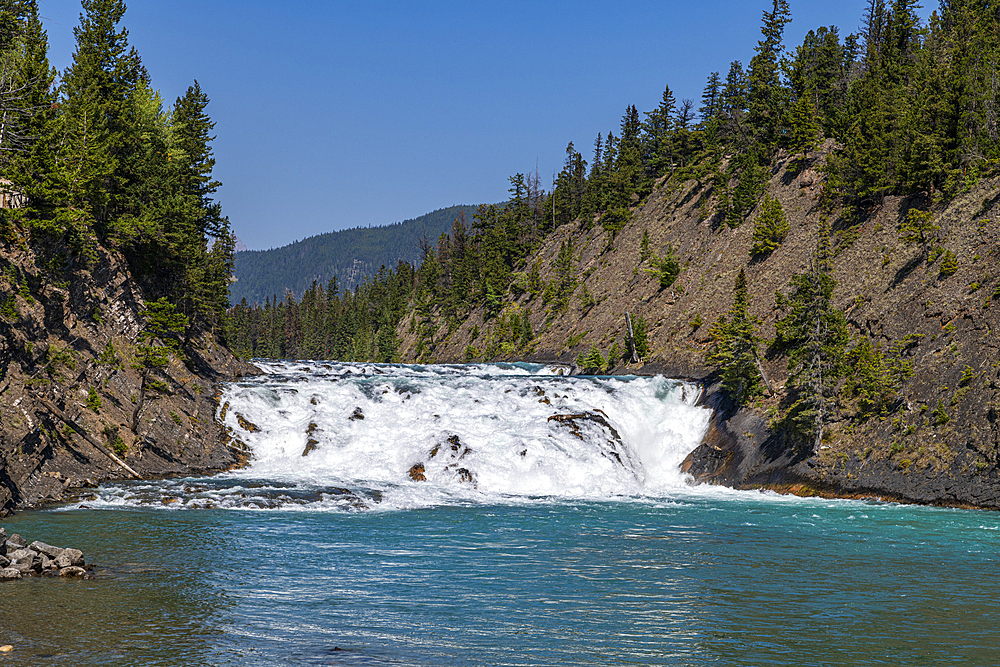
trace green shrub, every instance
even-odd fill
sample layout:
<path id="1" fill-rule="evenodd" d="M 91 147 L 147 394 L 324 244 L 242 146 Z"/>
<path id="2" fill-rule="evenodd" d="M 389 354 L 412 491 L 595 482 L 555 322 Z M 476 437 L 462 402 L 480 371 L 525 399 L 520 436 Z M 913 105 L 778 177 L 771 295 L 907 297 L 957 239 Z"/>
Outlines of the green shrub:
<path id="1" fill-rule="evenodd" d="M 9 296 L 0 307 L 0 316 L 10 321 L 13 321 L 18 319 L 20 315 L 17 305 L 15 296 Z"/>
<path id="2" fill-rule="evenodd" d="M 753 239 L 754 243 L 751 249 L 751 255 L 755 257 L 767 256 L 777 249 L 785 238 L 789 230 L 789 226 L 780 201 L 767 195 L 755 220 Z"/>
<path id="3" fill-rule="evenodd" d="M 939 273 L 939 278 L 945 278 L 951 276 L 958 270 L 959 266 L 957 258 L 951 250 L 946 250 L 941 263 Z"/>
<path id="4" fill-rule="evenodd" d="M 679 263 L 674 255 L 672 246 L 668 246 L 666 254 L 661 258 L 654 254 L 650 258 L 650 263 L 653 268 L 647 270 L 658 278 L 661 290 L 668 288 L 674 283 L 679 275 L 681 269 Z"/>
<path id="5" fill-rule="evenodd" d="M 949 423 L 951 419 L 945 410 L 943 402 L 939 398 L 937 407 L 932 411 L 932 415 L 934 418 L 933 425 L 940 426 Z"/>
<path id="6" fill-rule="evenodd" d="M 98 413 L 102 406 L 102 401 L 95 388 L 90 386 L 88 393 L 88 396 L 86 400 L 86 406 L 95 413 Z"/>
<path id="7" fill-rule="evenodd" d="M 608 361 L 602 355 L 596 344 L 592 344 L 589 351 L 585 354 L 581 353 L 576 359 L 577 366 L 580 366 L 585 374 L 597 374 L 606 370 Z"/>

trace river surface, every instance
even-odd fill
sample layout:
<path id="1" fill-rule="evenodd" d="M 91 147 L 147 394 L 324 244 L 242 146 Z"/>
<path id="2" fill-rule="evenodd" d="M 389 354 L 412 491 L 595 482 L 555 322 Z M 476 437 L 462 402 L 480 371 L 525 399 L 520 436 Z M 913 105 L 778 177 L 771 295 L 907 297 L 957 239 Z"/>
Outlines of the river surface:
<path id="1" fill-rule="evenodd" d="M 268 363 L 268 375 L 232 385 L 224 392 L 222 418 L 255 455 L 249 468 L 209 478 L 107 484 L 74 505 L 16 515 L 3 523 L 7 530 L 54 544 L 81 548 L 96 567 L 93 580 L 29 579 L 0 585 L 0 643 L 15 646 L 0 665 L 991 665 L 1000 663 L 999 513 L 800 498 L 688 485 L 677 466 L 701 438 L 710 415 L 696 404 L 698 387 L 661 378 L 566 378 L 554 367 L 517 365 L 435 367 Z"/>

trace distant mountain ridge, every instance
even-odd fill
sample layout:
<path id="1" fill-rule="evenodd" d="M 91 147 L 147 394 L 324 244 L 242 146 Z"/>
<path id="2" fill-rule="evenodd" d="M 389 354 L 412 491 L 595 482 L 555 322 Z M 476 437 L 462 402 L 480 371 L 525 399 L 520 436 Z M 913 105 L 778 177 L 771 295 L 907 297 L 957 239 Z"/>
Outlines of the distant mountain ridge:
<path id="1" fill-rule="evenodd" d="M 382 265 L 392 269 L 400 260 L 416 264 L 421 259 L 420 242 L 424 236 L 435 245 L 441 233 L 449 231 L 455 218 L 463 211 L 470 226 L 478 205 L 457 205 L 440 209 L 416 218 L 381 227 L 360 227 L 312 236 L 279 248 L 259 251 L 248 250 L 235 253 L 234 282 L 231 287 L 230 303 L 239 304 L 245 298 L 248 304 L 264 303 L 267 298 L 280 297 L 289 289 L 298 299 L 314 281 L 324 284 L 336 275 L 341 288 L 352 288 L 377 272 Z"/>

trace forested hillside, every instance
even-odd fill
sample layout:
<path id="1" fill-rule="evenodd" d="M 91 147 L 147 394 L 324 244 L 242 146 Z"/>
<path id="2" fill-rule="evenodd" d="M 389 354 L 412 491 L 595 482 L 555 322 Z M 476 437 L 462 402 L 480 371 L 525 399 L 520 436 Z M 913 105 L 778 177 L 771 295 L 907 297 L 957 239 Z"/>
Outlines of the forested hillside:
<path id="1" fill-rule="evenodd" d="M 238 459 L 221 442 L 212 418 L 211 382 L 244 370 L 215 339 L 225 328 L 233 249 L 231 228 L 214 196 L 220 184 L 213 177 L 213 123 L 206 110 L 210 100 L 196 81 L 168 107 L 160 97 L 121 23 L 126 8 L 122 0 L 83 0 L 71 66 L 57 73 L 47 59 L 48 44 L 35 0 L 2 0 L 0 8 L 0 308 L 0 510 L 53 496 L 84 480 L 126 475 L 123 459 L 142 474 L 176 473 L 229 466 Z"/>
<path id="2" fill-rule="evenodd" d="M 245 299 L 248 304 L 263 304 L 269 299 L 283 299 L 287 290 L 299 299 L 315 282 L 325 287 L 334 276 L 341 288 L 353 289 L 366 279 L 373 277 L 382 266 L 394 268 L 400 260 L 415 265 L 422 256 L 421 246 L 425 242 L 436 244 L 441 234 L 450 231 L 454 218 L 461 213 L 470 219 L 476 210 L 476 206 L 452 206 L 412 219 L 390 225 L 374 227 L 360 227 L 313 236 L 277 249 L 239 252 L 235 256 L 234 275 L 236 279 L 231 288 L 231 301 L 235 304 Z"/>
<path id="3" fill-rule="evenodd" d="M 335 358 L 419 361 L 563 358 L 595 373 L 638 359 L 675 374 L 708 378 L 718 426 L 694 470 L 734 484 L 804 484 L 812 489 L 877 490 L 900 498 L 994 506 L 1000 501 L 995 479 L 1000 448 L 996 424 L 998 344 L 991 302 L 1000 295 L 996 204 L 1000 198 L 1000 85 L 1000 12 L 986 0 L 945 0 L 926 26 L 919 23 L 913 0 L 868 0 L 860 34 L 842 36 L 834 26 L 811 29 L 801 45 L 785 46 L 783 29 L 793 17 L 785 0 L 775 0 L 763 15 L 760 38 L 747 63 L 733 62 L 727 74 L 709 73 L 701 101 L 676 100 L 668 85 L 657 108 L 641 114 L 630 104 L 616 129 L 598 135 L 589 161 L 570 143 L 554 192 L 543 192 L 532 177 L 513 176 L 508 202 L 480 208 L 468 226 L 461 220 L 418 264 L 377 277 L 352 294 L 317 290 L 306 300 L 233 311 L 243 354 L 297 352 L 306 332 Z"/>

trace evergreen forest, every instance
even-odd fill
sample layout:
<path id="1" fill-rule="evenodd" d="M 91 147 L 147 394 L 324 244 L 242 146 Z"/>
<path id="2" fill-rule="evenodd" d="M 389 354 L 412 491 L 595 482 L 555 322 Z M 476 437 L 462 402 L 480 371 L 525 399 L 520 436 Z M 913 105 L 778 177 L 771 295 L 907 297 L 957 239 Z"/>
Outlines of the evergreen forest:
<path id="1" fill-rule="evenodd" d="M 123 0 L 83 0 L 71 65 L 59 73 L 48 63 L 47 42 L 36 0 L 1 0 L 0 7 L 0 103 L 4 122 L 0 126 L 0 169 L 5 207 L 0 209 L 0 236 L 12 247 L 31 248 L 43 262 L 52 284 L 66 283 L 74 274 L 95 269 L 106 250 L 122 255 L 147 300 L 170 310 L 187 331 L 173 333 L 188 340 L 193 328 L 224 331 L 235 238 L 215 196 L 220 183 L 212 177 L 214 124 L 207 112 L 209 97 L 196 80 L 169 106 L 161 98 L 121 22 L 126 9 Z"/>
<path id="2" fill-rule="evenodd" d="M 341 287 L 353 289 L 364 280 L 374 277 L 381 266 L 395 267 L 399 260 L 415 265 L 420 258 L 420 248 L 425 238 L 437 240 L 441 233 L 450 230 L 454 218 L 461 212 L 470 218 L 476 210 L 476 206 L 452 206 L 392 225 L 355 228 L 315 235 L 276 249 L 236 252 L 230 302 L 235 304 L 245 300 L 250 304 L 264 304 L 268 297 L 283 296 L 287 290 L 299 299 L 314 281 L 324 285 L 335 276 Z"/>
<path id="3" fill-rule="evenodd" d="M 745 277 L 736 282 L 732 308 L 712 325 L 705 363 L 718 369 L 726 391 L 737 404 L 745 404 L 768 389 L 759 354 L 784 356 L 788 365 L 786 425 L 818 447 L 836 395 L 847 391 L 863 413 L 880 414 L 898 401 L 900 384 L 913 372 L 902 354 L 913 342 L 899 341 L 884 352 L 850 333 L 843 313 L 833 307 L 832 232 L 851 229 L 891 196 L 920 194 L 900 230 L 900 239 L 933 253 L 932 207 L 948 201 L 1000 172 L 1000 6 L 990 0 L 943 0 L 926 25 L 917 18 L 917 0 L 867 0 L 859 33 L 843 35 L 835 25 L 810 29 L 801 44 L 785 44 L 785 28 L 793 18 L 787 0 L 773 0 L 762 14 L 759 39 L 744 61 L 733 61 L 727 72 L 708 73 L 700 100 L 678 99 L 667 84 L 655 109 L 642 112 L 628 103 L 618 125 L 599 133 L 585 154 L 571 142 L 551 191 L 543 190 L 536 172 L 510 176 L 508 200 L 457 216 L 449 230 L 423 246 L 419 262 L 385 269 L 353 289 L 315 283 L 298 301 L 290 295 L 251 307 L 241 304 L 232 309 L 232 348 L 241 355 L 399 361 L 397 330 L 406 317 L 417 339 L 416 361 L 434 361 L 437 347 L 476 309 L 503 335 L 497 344 L 467 350 L 466 359 L 490 360 L 531 350 L 530 309 L 553 318 L 589 295 L 579 293 L 574 246 L 567 241 L 548 267 L 532 256 L 547 236 L 565 225 L 604 231 L 609 251 L 634 213 L 653 191 L 695 181 L 703 187 L 704 218 L 716 229 L 737 228 L 754 219 L 753 261 L 762 261 L 780 246 L 789 228 L 780 203 L 765 196 L 767 184 L 779 159 L 796 158 L 801 170 L 817 148 L 826 152 L 821 203 L 827 215 L 817 230 L 810 268 L 792 277 L 777 298 L 780 311 L 775 339 L 763 342 L 748 311 Z M 642 259 L 666 290 L 683 269 L 670 246 L 660 257 L 643 237 Z M 641 329 L 608 356 L 633 360 L 644 343 Z M 585 368 L 604 369 L 612 363 L 595 349 L 579 362 Z"/>

